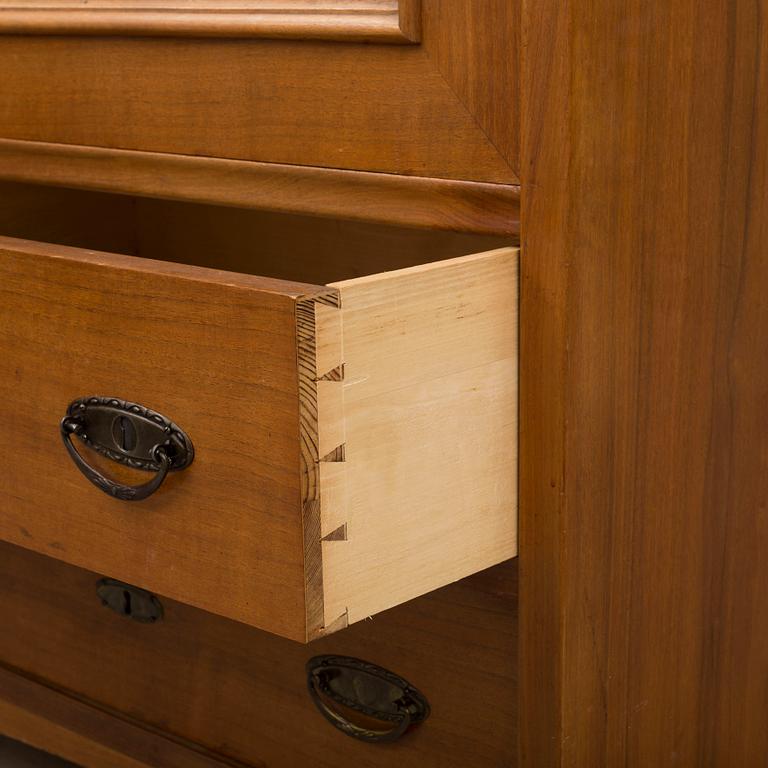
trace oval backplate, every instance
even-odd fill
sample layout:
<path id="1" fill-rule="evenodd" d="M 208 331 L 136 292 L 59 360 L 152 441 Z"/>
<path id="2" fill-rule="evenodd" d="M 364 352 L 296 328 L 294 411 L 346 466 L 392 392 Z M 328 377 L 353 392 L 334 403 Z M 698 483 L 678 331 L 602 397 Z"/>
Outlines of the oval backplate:
<path id="1" fill-rule="evenodd" d="M 194 459 L 194 447 L 188 435 L 168 418 L 141 405 L 111 397 L 92 396 L 75 400 L 68 406 L 67 417 L 75 420 L 82 425 L 82 430 L 76 433 L 78 438 L 90 448 L 113 461 L 138 469 L 149 471 L 158 471 L 160 467 L 153 455 L 155 448 L 162 445 L 171 460 L 171 471 L 177 471 L 188 467 Z"/>

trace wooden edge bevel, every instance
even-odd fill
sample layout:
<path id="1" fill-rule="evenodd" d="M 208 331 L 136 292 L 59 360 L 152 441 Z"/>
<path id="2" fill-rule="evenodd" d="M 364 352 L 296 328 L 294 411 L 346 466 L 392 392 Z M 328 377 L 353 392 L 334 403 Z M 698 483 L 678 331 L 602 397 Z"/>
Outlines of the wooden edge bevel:
<path id="1" fill-rule="evenodd" d="M 200 283 L 215 284 L 238 290 L 256 291 L 293 301 L 300 299 L 312 300 L 315 296 L 322 297 L 329 291 L 320 286 L 267 277 L 176 262 L 169 262 L 141 257 L 11 237 L 0 235 L 0 251 L 26 255 L 41 259 L 76 262 L 95 266 L 102 270 L 116 269 L 143 274 L 151 273 L 159 278 L 171 278 Z"/>
<path id="2" fill-rule="evenodd" d="M 343 424 L 343 377 L 340 296 L 336 289 L 329 289 L 327 293 L 304 298 L 296 302 L 297 369 L 298 375 L 302 525 L 304 548 L 306 639 L 310 640 L 346 625 L 345 617 L 326 617 L 324 607 L 322 542 L 346 540 L 346 523 L 336 525 L 328 532 L 323 513 L 324 502 L 323 481 L 340 480 L 326 475 L 326 468 L 340 468 L 344 461 Z"/>
<path id="3" fill-rule="evenodd" d="M 371 172 L 143 151 L 50 143 L 0 138 L 0 179 L 105 192 L 302 215 L 334 217 L 393 225 L 485 234 L 519 235 L 520 186 Z"/>

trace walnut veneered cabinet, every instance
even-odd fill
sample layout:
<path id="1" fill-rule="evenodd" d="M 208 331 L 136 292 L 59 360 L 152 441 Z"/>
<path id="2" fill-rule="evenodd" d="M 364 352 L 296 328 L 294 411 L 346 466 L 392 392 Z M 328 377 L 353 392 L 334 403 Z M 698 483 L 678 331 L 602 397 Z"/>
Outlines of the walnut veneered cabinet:
<path id="1" fill-rule="evenodd" d="M 768 687 L 768 470 L 768 311 L 768 16 L 759 0 L 632 2 L 523 0 L 0 0 L 0 679 L 0 731 L 92 768 L 763 768 L 768 748 L 765 709 Z"/>

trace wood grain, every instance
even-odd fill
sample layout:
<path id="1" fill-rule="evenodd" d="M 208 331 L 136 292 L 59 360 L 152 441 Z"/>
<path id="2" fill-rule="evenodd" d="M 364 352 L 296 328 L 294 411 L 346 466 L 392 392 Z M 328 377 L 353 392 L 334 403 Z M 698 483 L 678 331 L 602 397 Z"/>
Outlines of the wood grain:
<path id="1" fill-rule="evenodd" d="M 512 168 L 519 172 L 520 105 L 519 61 L 521 4 L 519 0 L 423 0 L 424 38 L 428 55 L 485 136 Z"/>
<path id="2" fill-rule="evenodd" d="M 515 766 L 516 681 L 516 568 L 514 560 L 425 596 L 305 647 L 164 599 L 165 621 L 148 627 L 123 618 L 102 607 L 94 595 L 95 575 L 9 545 L 0 544 L 0 609 L 14 631 L 0 633 L 0 658 L 4 663 L 37 675 L 101 708 L 120 712 L 134 726 L 163 729 L 165 739 L 192 741 L 224 758 L 266 768 L 357 766 L 367 768 L 466 768 L 470 766 Z M 306 692 L 304 664 L 312 655 L 334 652 L 364 658 L 400 673 L 426 693 L 432 705 L 432 715 L 425 725 L 394 745 L 377 748 L 352 740 L 332 728 L 315 710 Z M 119 723 L 82 730 L 96 744 L 107 742 L 122 728 Z M 56 732 L 43 726 L 34 734 L 40 747 L 53 743 Z"/>
<path id="3" fill-rule="evenodd" d="M 88 0 L 86 9 L 79 0 L 25 0 L 22 6 L 17 0 L 4 0 L 0 5 L 0 34 L 115 35 L 222 37 L 289 38 L 405 44 L 418 40 L 415 18 L 419 13 L 418 0 L 406 1 L 407 8 L 400 8 L 397 0 L 267 0 L 92 0 Z M 401 19 L 407 23 L 401 29 Z"/>
<path id="4" fill-rule="evenodd" d="M 3 539 L 297 639 L 306 638 L 302 523 L 300 509 L 298 380 L 297 376 L 295 306 L 298 299 L 329 292 L 310 286 L 135 258 L 0 239 L 1 307 L 0 347 L 10 364 L 0 375 L 0 455 L 7 458 L 0 486 L 4 509 L 0 530 Z M 183 425 L 197 446 L 195 463 L 186 471 L 170 477 L 160 492 L 135 507 L 112 499 L 89 484 L 72 465 L 60 443 L 57 425 L 71 400 L 91 394 L 119 397 L 154 408 Z"/>
<path id="5" fill-rule="evenodd" d="M 395 225 L 480 233 L 513 235 L 519 233 L 519 189 L 513 185 L 460 181 L 231 160 L 192 156 L 0 139 L 0 178 L 10 180 L 117 193 L 283 212 L 360 220 Z"/>
<path id="6" fill-rule="evenodd" d="M 344 430 L 337 432 L 338 407 L 319 411 L 319 436 L 329 429 L 333 436 L 321 450 L 321 456 L 344 440 L 343 478 L 332 478 L 336 510 L 327 502 L 322 509 L 324 536 L 346 523 L 342 538 L 323 542 L 326 623 L 344 614 L 350 624 L 404 601 L 517 555 L 517 251 L 509 248 L 334 284 L 341 296 L 344 380 L 322 383 L 343 396 Z"/>
<path id="7" fill-rule="evenodd" d="M 768 276 L 768 21 L 761 3 L 718 0 L 709 4 L 590 1 L 569 4 L 525 0 L 523 26 L 523 179 L 521 403 L 521 764 L 527 766 L 764 767 L 768 746 L 765 716 L 768 693 L 768 604 L 766 431 L 768 420 L 768 319 L 764 294 Z"/>
<path id="8" fill-rule="evenodd" d="M 425 4 L 423 41 L 418 45 L 369 45 L 307 40 L 225 40 L 7 35 L 0 38 L 0 137 L 10 139 L 399 174 L 509 184 L 517 183 L 517 28 L 510 0 L 467 0 L 471 8 L 466 14 L 453 9 L 465 3 Z M 401 11 L 411 28 L 417 17 L 413 0 Z M 166 185 L 156 173 L 156 184 Z"/>

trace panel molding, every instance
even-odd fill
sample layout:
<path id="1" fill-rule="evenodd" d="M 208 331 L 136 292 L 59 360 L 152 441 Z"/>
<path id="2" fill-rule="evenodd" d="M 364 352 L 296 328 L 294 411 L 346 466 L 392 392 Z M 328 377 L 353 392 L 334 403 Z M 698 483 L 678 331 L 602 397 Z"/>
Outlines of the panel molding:
<path id="1" fill-rule="evenodd" d="M 238 160 L 16 140 L 0 139 L 0 179 L 220 205 L 342 218 L 380 223 L 489 234 L 515 235 L 519 233 L 519 186 L 463 181 Z"/>
<path id="2" fill-rule="evenodd" d="M 16 0 L 1 0 L 0 5 L 0 33 L 11 34 L 187 36 L 270 38 L 327 39 L 340 41 L 406 44 L 418 42 L 420 26 L 420 0 L 223 0 L 89 0 L 86 8 L 83 0 L 27 0 L 23 4 Z"/>

